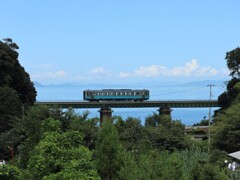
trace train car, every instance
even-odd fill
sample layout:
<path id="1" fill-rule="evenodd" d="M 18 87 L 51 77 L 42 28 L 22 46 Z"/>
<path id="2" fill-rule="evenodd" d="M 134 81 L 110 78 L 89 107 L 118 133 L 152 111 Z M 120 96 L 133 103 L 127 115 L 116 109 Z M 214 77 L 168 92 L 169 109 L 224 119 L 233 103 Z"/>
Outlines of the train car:
<path id="1" fill-rule="evenodd" d="M 103 89 L 101 90 L 84 90 L 83 93 L 83 100 L 91 101 L 141 101 L 149 99 L 149 90 L 144 89 L 142 90 L 136 89 L 138 90 L 126 89 Z"/>

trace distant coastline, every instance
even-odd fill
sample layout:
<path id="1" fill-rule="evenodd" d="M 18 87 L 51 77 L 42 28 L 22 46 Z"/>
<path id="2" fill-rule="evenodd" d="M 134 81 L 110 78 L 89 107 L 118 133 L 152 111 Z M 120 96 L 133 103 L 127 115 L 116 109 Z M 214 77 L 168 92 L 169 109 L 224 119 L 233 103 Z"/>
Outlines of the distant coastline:
<path id="1" fill-rule="evenodd" d="M 225 82 L 229 80 L 203 80 L 201 81 L 194 81 L 184 82 L 164 81 L 152 81 L 140 83 L 109 83 L 105 84 L 101 83 L 90 83 L 70 82 L 66 82 L 58 84 L 50 83 L 52 84 L 43 84 L 37 81 L 33 81 L 34 86 L 37 87 L 80 87 L 78 86 L 93 88 L 102 88 L 102 89 L 111 87 L 115 88 L 120 87 L 141 87 L 147 86 L 145 87 L 164 86 L 205 86 L 209 84 L 214 84 L 218 86 L 225 86 Z"/>

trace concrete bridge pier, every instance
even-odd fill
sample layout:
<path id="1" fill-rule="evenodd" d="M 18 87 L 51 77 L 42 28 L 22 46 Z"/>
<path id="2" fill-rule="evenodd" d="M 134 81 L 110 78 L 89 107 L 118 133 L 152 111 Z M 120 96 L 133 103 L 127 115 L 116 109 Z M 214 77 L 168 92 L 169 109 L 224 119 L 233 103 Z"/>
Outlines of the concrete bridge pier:
<path id="1" fill-rule="evenodd" d="M 102 120 L 111 120 L 112 116 L 112 112 L 114 112 L 110 109 L 112 108 L 104 107 L 106 108 L 101 108 L 99 112 L 100 112 L 100 123 L 104 121 Z"/>
<path id="2" fill-rule="evenodd" d="M 159 115 L 166 115 L 171 116 L 171 113 L 172 109 L 168 107 L 163 107 L 165 108 L 160 107 L 158 111 L 159 111 Z"/>

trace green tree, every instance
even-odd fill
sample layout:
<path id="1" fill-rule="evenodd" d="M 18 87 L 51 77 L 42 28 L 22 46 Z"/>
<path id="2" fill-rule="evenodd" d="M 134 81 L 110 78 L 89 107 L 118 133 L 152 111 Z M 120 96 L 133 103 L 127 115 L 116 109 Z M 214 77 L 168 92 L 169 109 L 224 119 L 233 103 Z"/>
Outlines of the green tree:
<path id="1" fill-rule="evenodd" d="M 19 179 L 20 171 L 16 166 L 12 166 L 12 165 L 7 164 L 5 165 L 0 165 L 0 179 L 3 180 L 17 180 Z"/>
<path id="2" fill-rule="evenodd" d="M 184 127 L 184 125 L 179 121 L 171 121 L 170 117 L 166 115 L 166 116 L 159 116 L 154 115 L 152 118 L 148 117 L 150 119 L 155 119 L 154 122 L 158 122 L 156 124 L 152 126 L 148 125 L 146 128 L 151 144 L 151 146 L 160 150 L 170 150 L 168 151 L 180 150 L 186 148 L 187 144 L 185 140 Z M 153 122 L 153 120 L 150 121 Z"/>
<path id="3" fill-rule="evenodd" d="M 228 179 L 226 175 L 222 172 L 220 170 L 218 167 L 208 163 L 204 164 L 199 163 L 194 165 L 190 174 L 190 179 L 207 180 L 217 180 L 221 179 L 222 180 L 226 180 Z"/>
<path id="4" fill-rule="evenodd" d="M 27 168 L 31 174 L 30 179 L 100 179 L 97 174 L 97 171 L 94 169 L 92 161 L 92 154 L 87 148 L 82 145 L 82 136 L 79 132 L 75 131 L 61 132 L 61 125 L 60 121 L 49 118 L 43 122 L 43 126 L 45 131 L 41 139 L 34 149 L 31 153 L 29 162 Z"/>
<path id="5" fill-rule="evenodd" d="M 98 118 L 90 118 L 89 120 L 88 116 L 89 112 L 88 111 L 84 112 L 83 113 L 82 115 L 76 114 L 74 112 L 70 112 L 70 111 L 66 113 L 67 118 L 66 118 L 69 122 L 69 130 L 73 130 L 81 132 L 83 135 L 83 144 L 91 150 L 95 149 L 95 144 L 97 137 L 97 133 L 99 128 L 98 124 L 99 120 Z"/>
<path id="6" fill-rule="evenodd" d="M 183 179 L 190 179 L 209 180 L 216 180 L 220 179 L 223 180 L 228 179 L 226 175 L 225 176 L 224 171 L 221 170 L 219 166 L 215 164 L 210 162 L 211 156 L 206 152 L 199 149 L 196 149 L 192 150 L 186 150 L 179 152 L 179 154 L 183 162 L 182 161 L 182 165 Z"/>
<path id="7" fill-rule="evenodd" d="M 226 57 L 225 58 L 227 62 L 228 69 L 230 70 L 230 74 L 232 77 L 236 77 L 239 78 L 240 76 L 240 48 L 238 47 L 226 53 Z"/>
<path id="8" fill-rule="evenodd" d="M 193 124 L 193 126 L 208 126 L 208 122 L 209 124 L 208 119 L 204 119 L 202 120 L 198 123 Z"/>
<path id="9" fill-rule="evenodd" d="M 30 153 L 40 140 L 44 132 L 47 131 L 45 126 L 42 124 L 46 119 L 50 117 L 54 119 L 59 119 L 60 123 L 60 129 L 64 132 L 70 131 L 70 130 L 82 132 L 83 136 L 83 143 L 84 145 L 93 149 L 95 148 L 95 141 L 98 128 L 96 119 L 92 119 L 88 120 L 86 114 L 80 115 L 74 113 L 71 109 L 64 111 L 56 107 L 54 108 L 50 108 L 46 106 L 41 106 L 39 105 L 26 109 L 24 116 L 19 117 L 15 117 L 11 123 L 12 128 L 1 135 L 0 141 L 2 146 L 4 146 L 6 150 L 5 154 L 9 157 L 7 158 L 10 159 L 10 152 L 8 148 L 9 145 L 12 145 L 14 149 L 14 156 L 18 155 L 16 160 L 21 168 L 26 168 L 29 158 Z"/>
<path id="10" fill-rule="evenodd" d="M 178 152 L 171 153 L 173 154 L 168 155 L 166 159 L 164 159 L 164 164 L 162 165 L 162 169 L 161 178 L 164 179 L 175 180 L 179 180 L 183 179 L 183 162 L 181 156 L 182 155 Z"/>
<path id="11" fill-rule="evenodd" d="M 36 91 L 32 83 L 28 74 L 20 64 L 18 60 L 18 52 L 16 51 L 18 48 L 17 44 L 13 42 L 9 37 L 0 42 L 0 103 L 1 101 L 0 108 L 0 144 L 1 142 L 0 151 L 0 155 L 4 158 L 7 156 L 3 155 L 7 150 L 8 145 L 2 137 L 6 137 L 6 131 L 8 131 L 12 122 L 11 122 L 13 117 L 19 117 L 23 112 L 23 107 L 27 108 L 27 106 L 33 105 L 36 97 Z"/>
<path id="12" fill-rule="evenodd" d="M 0 87 L 0 133 L 0 158 L 7 160 L 11 158 L 11 153 L 9 150 L 9 146 L 13 144 L 11 144 L 6 142 L 6 139 L 4 135 L 2 135 L 8 133 L 8 130 L 11 128 L 13 119 L 22 115 L 22 109 L 21 102 L 18 97 L 18 95 L 16 91 L 9 87 Z"/>
<path id="13" fill-rule="evenodd" d="M 240 107 L 240 103 L 238 103 L 231 106 L 227 109 L 217 116 L 215 118 L 215 124 L 212 131 L 213 136 L 212 141 L 214 147 L 220 150 L 223 150 L 229 153 L 234 152 L 239 150 L 240 142 L 240 110 L 239 112 Z"/>
<path id="14" fill-rule="evenodd" d="M 120 118 L 116 121 L 114 125 L 117 129 L 119 134 L 119 138 L 122 143 L 127 151 L 132 151 L 137 150 L 139 151 L 144 150 L 147 148 L 149 148 L 150 143 L 148 140 L 147 134 L 146 133 L 142 125 L 140 120 L 136 118 L 129 117 L 125 120 L 127 121 L 124 121 Z"/>
<path id="15" fill-rule="evenodd" d="M 219 104 L 220 104 L 222 109 L 224 109 L 228 108 L 231 104 L 236 102 L 236 97 L 237 99 L 238 94 L 240 94 L 240 87 L 239 89 L 240 84 L 240 80 L 236 78 L 234 78 L 229 81 L 228 80 L 227 87 L 227 91 L 226 91 L 219 96 L 218 98 Z M 239 99 L 238 98 L 238 102 L 240 102 Z"/>
<path id="16" fill-rule="evenodd" d="M 158 125 L 161 120 L 160 121 L 161 117 L 161 116 L 156 113 L 155 113 L 152 115 L 147 117 L 145 121 L 145 126 L 148 127 L 154 127 L 158 126 Z"/>
<path id="17" fill-rule="evenodd" d="M 118 179 L 126 180 L 139 179 L 161 179 L 162 173 L 162 169 L 164 165 L 166 157 L 170 155 L 166 152 L 161 152 L 154 150 L 149 149 L 148 151 L 142 152 L 137 151 L 133 151 L 126 153 L 123 157 L 125 164 L 125 166 L 122 166 L 118 174 Z"/>
<path id="18" fill-rule="evenodd" d="M 165 159 L 168 155 L 168 152 L 164 151 L 161 152 L 154 150 L 149 149 L 149 151 L 141 153 L 136 154 L 135 157 L 135 161 L 138 166 L 137 167 L 138 172 L 136 174 L 136 178 L 134 179 L 161 179 L 162 173 L 162 169 L 164 165 Z"/>
<path id="19" fill-rule="evenodd" d="M 5 140 L 6 144 L 10 144 L 14 147 L 14 151 L 18 153 L 18 163 L 21 168 L 25 168 L 28 162 L 30 153 L 40 140 L 44 132 L 42 124 L 43 121 L 48 118 L 52 116 L 53 116 L 50 109 L 46 106 L 35 106 L 28 109 L 23 117 L 19 118 L 15 118 L 13 122 L 12 123 L 13 128 L 12 128 L 5 134 Z"/>
<path id="20" fill-rule="evenodd" d="M 117 175 L 124 163 L 123 160 L 121 153 L 123 152 L 123 148 L 121 143 L 120 142 L 117 130 L 116 129 L 110 121 L 103 121 L 99 130 L 96 142 L 95 157 L 95 164 L 96 168 L 102 179 L 108 180 L 113 179 L 117 179 Z"/>
<path id="21" fill-rule="evenodd" d="M 193 167 L 195 166 L 199 166 L 199 162 L 200 164 L 207 163 L 209 160 L 209 154 L 206 152 L 202 150 L 197 148 L 198 149 L 185 150 L 180 152 L 182 160 L 183 160 L 183 175 L 185 179 L 191 179 L 190 177 L 193 172 L 194 174 Z"/>
<path id="22" fill-rule="evenodd" d="M 126 156 L 124 161 L 126 162 L 127 166 L 123 167 L 119 173 L 118 178 L 126 180 L 137 179 L 162 179 L 179 180 L 202 179 L 228 179 L 224 173 L 217 165 L 209 163 L 209 154 L 198 149 L 196 150 L 190 150 L 176 151 L 172 153 L 168 151 L 164 151 L 150 150 L 148 152 L 138 153 L 130 153 Z"/>
<path id="23" fill-rule="evenodd" d="M 0 87 L 0 115 L 1 113 L 0 120 L 0 131 L 1 133 L 7 130 L 11 127 L 10 124 L 10 120 L 15 116 L 17 116 L 18 117 L 22 115 L 22 109 L 21 102 L 17 93 L 15 90 L 9 87 Z"/>
<path id="24" fill-rule="evenodd" d="M 0 42 L 0 87 L 4 87 L 5 86 L 10 87 L 15 90 L 16 90 L 22 103 L 25 105 L 31 105 L 35 102 L 36 96 L 36 91 L 33 84 L 30 79 L 29 75 L 25 70 L 20 64 L 18 60 L 18 52 L 16 51 L 18 48 L 17 44 L 13 42 L 10 38 L 8 38 L 1 41 Z"/>
<path id="25" fill-rule="evenodd" d="M 223 92 L 218 98 L 219 103 L 221 106 L 222 110 L 228 108 L 232 103 L 233 99 L 234 100 L 238 93 L 234 87 L 240 80 L 240 48 L 238 47 L 226 53 L 226 55 L 225 59 L 227 62 L 227 66 L 230 71 L 230 76 L 232 76 L 232 78 L 231 80 L 227 82 L 227 91 Z M 221 110 L 219 111 L 220 113 L 221 111 Z"/>

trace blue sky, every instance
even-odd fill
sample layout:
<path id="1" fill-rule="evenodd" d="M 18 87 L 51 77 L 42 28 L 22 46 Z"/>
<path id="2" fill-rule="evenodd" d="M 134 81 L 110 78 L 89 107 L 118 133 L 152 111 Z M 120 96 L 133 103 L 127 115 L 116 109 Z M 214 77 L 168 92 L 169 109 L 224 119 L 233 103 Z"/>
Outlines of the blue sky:
<path id="1" fill-rule="evenodd" d="M 160 81 L 181 81 L 204 80 L 224 80 L 229 79 L 225 58 L 225 53 L 239 46 L 240 38 L 240 15 L 239 10 L 240 0 L 170 0 L 166 1 L 158 0 L 90 0 L 83 1 L 79 0 L 43 0 L 39 1 L 25 0 L 1 0 L 0 4 L 1 10 L 0 23 L 0 39 L 8 37 L 13 39 L 19 46 L 19 60 L 21 64 L 30 75 L 32 80 L 43 84 L 72 82 L 85 83 L 122 83 Z"/>

